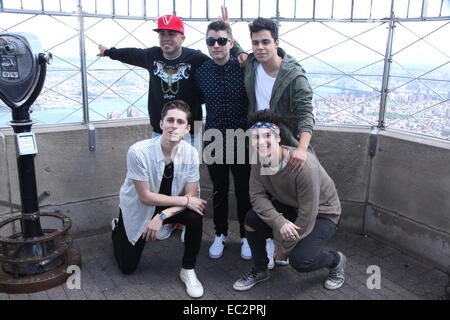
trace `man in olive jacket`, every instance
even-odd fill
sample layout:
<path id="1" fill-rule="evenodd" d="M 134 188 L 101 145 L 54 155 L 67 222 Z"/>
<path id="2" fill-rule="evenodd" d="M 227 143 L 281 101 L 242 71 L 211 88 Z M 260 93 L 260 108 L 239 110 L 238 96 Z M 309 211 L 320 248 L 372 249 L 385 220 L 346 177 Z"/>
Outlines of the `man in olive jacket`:
<path id="1" fill-rule="evenodd" d="M 258 18 L 249 26 L 253 53 L 249 55 L 246 65 L 244 82 L 249 100 L 249 113 L 267 109 L 283 118 L 285 124 L 282 128 L 281 144 L 296 147 L 288 162 L 288 167 L 292 170 L 301 170 L 305 164 L 309 145 L 313 130 L 314 120 L 312 104 L 313 93 L 302 67 L 296 60 L 279 47 L 278 28 L 273 20 L 262 18 Z"/>

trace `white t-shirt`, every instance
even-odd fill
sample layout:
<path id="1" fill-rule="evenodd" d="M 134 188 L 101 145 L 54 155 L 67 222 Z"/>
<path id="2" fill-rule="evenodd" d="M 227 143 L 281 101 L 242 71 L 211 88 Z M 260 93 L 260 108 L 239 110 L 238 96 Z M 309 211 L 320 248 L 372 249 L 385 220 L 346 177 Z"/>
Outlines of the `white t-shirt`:
<path id="1" fill-rule="evenodd" d="M 256 71 L 256 82 L 255 86 L 256 102 L 256 107 L 257 111 L 271 108 L 270 107 L 270 101 L 274 84 L 276 79 L 268 75 L 264 70 L 261 64 L 258 64 Z"/>
<path id="2" fill-rule="evenodd" d="M 131 146 L 127 154 L 127 175 L 123 184 L 120 190 L 120 201 L 119 205 L 122 211 L 123 220 L 128 240 L 134 245 L 139 239 L 153 216 L 155 210 L 155 206 L 147 206 L 140 201 L 138 194 L 134 185 L 133 180 L 142 181 L 149 181 L 152 192 L 159 192 L 165 165 L 164 158 L 161 147 L 161 136 L 155 138 L 146 140 L 140 141 Z M 171 196 L 178 196 L 182 195 L 186 183 L 197 182 L 200 180 L 199 171 L 199 158 L 197 150 L 185 141 L 181 141 L 176 154 L 173 160 L 174 166 L 174 171 Z"/>

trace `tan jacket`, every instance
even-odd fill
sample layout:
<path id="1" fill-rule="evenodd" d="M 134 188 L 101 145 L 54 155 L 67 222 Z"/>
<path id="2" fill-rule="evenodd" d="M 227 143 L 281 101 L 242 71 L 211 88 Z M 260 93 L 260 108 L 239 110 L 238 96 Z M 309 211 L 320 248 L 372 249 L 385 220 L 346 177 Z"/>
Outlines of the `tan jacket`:
<path id="1" fill-rule="evenodd" d="M 312 153 L 308 152 L 307 160 L 303 169 L 299 172 L 292 172 L 286 166 L 273 175 L 261 175 L 261 164 L 252 165 L 249 190 L 251 202 L 254 209 L 260 218 L 272 228 L 278 257 L 285 259 L 298 241 L 306 237 L 312 230 L 315 224 L 317 217 L 322 217 L 327 218 L 337 224 L 339 220 L 341 212 L 341 207 L 337 192 L 334 183 L 319 162 L 316 156 Z M 281 238 L 280 229 L 288 221 L 281 213 L 276 210 L 272 204 L 272 200 L 276 200 L 284 204 L 298 209 L 298 214 L 295 224 L 301 228 L 299 231 L 300 237 L 297 241 L 285 241 Z M 288 147 L 291 151 L 295 148 Z"/>

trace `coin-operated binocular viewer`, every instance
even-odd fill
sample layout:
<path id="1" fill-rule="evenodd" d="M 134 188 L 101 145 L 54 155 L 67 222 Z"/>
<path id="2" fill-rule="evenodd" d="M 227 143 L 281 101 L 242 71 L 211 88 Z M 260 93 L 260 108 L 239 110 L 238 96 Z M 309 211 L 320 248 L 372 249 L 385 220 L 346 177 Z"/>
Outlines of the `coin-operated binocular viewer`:
<path id="1" fill-rule="evenodd" d="M 17 165 L 21 203 L 21 215 L 7 219 L 0 223 L 0 235 L 4 234 L 1 229 L 9 225 L 16 225 L 20 222 L 20 232 L 4 237 L 0 237 L 0 291 L 10 293 L 27 293 L 41 291 L 64 283 L 68 279 L 67 267 L 73 265 L 80 265 L 81 260 L 79 252 L 72 247 L 72 239 L 67 233 L 71 225 L 70 219 L 64 215 L 53 213 L 40 213 L 37 192 L 34 158 L 37 153 L 37 146 L 34 134 L 31 130 L 32 122 L 30 115 L 30 108 L 41 92 L 45 81 L 47 65 L 51 63 L 51 54 L 42 52 L 40 44 L 36 37 L 30 34 L 8 33 L 0 33 L 0 98 L 6 105 L 12 109 L 12 119 L 10 123 L 15 133 Z M 61 223 L 61 227 L 56 229 L 42 229 L 40 219 L 44 216 Z"/>

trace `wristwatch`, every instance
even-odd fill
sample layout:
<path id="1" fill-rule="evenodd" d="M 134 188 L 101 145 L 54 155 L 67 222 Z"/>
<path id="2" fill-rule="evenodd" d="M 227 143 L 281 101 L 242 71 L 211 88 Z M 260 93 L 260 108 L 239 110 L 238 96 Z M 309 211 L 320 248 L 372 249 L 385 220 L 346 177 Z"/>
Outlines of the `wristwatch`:
<path id="1" fill-rule="evenodd" d="M 164 212 L 160 212 L 159 215 L 159 216 L 161 219 L 163 221 L 168 218 L 166 214 Z"/>

